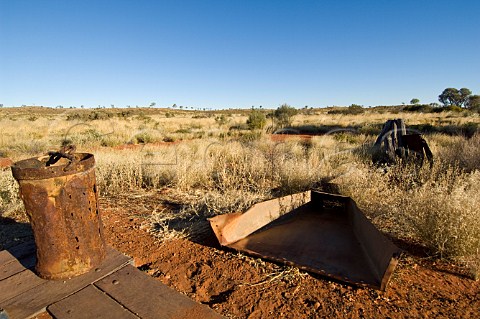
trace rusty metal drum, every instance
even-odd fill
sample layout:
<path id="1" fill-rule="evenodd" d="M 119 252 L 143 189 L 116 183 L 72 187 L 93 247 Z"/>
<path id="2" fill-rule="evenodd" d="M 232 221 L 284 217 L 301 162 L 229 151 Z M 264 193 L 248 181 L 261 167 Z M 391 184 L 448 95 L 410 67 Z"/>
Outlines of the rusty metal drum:
<path id="1" fill-rule="evenodd" d="M 24 203 L 34 234 L 37 251 L 36 273 L 44 279 L 67 279 L 83 274 L 96 267 L 103 261 L 106 255 L 106 247 L 103 236 L 103 227 L 98 207 L 98 193 L 95 176 L 95 160 L 93 155 L 86 153 L 66 154 L 57 152 L 44 157 L 32 158 L 17 162 L 12 165 L 12 172 L 20 187 L 20 195 Z"/>

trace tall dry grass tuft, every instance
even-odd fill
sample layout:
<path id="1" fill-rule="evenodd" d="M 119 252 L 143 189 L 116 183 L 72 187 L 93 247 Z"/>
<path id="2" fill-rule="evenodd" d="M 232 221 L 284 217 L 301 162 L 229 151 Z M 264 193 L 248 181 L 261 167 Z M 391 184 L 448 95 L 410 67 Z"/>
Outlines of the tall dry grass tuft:
<path id="1" fill-rule="evenodd" d="M 336 182 L 340 187 L 342 193 L 352 197 L 378 227 L 396 237 L 407 238 L 413 238 L 430 249 L 431 253 L 441 258 L 449 258 L 463 263 L 470 267 L 473 276 L 477 276 L 480 272 L 479 264 L 480 238 L 480 213 L 477 208 L 480 201 L 480 171 L 468 172 L 457 166 L 451 166 L 439 159 L 431 171 L 425 167 L 420 170 L 415 167 L 398 166 L 386 171 L 366 165 L 357 167 L 357 170 L 348 176 L 337 178 Z"/>
<path id="2" fill-rule="evenodd" d="M 22 221 L 26 220 L 26 216 L 23 214 L 24 208 L 23 204 L 19 196 L 19 190 L 18 183 L 14 179 L 10 170 L 0 170 L 0 215 L 1 217 L 17 219 Z"/>
<path id="3" fill-rule="evenodd" d="M 480 170 L 480 133 L 476 133 L 473 137 L 469 139 L 459 138 L 451 138 L 452 142 L 447 147 L 443 147 L 438 153 L 438 157 L 442 158 L 444 162 L 457 166 L 469 172 Z"/>
<path id="4" fill-rule="evenodd" d="M 211 231 L 208 218 L 221 214 L 236 212 L 242 212 L 254 204 L 268 198 L 268 194 L 241 190 L 228 190 L 221 193 L 217 191 L 210 191 L 206 193 L 197 194 L 193 196 L 182 191 L 176 191 L 177 202 L 181 208 L 177 211 L 169 211 L 163 210 L 153 212 L 150 221 L 150 229 L 153 234 L 162 241 L 177 238 L 187 238 L 195 240 L 200 240 L 205 238 Z"/>
<path id="5" fill-rule="evenodd" d="M 274 190 L 281 195 L 309 189 L 327 173 L 326 168 L 337 167 L 342 161 L 334 153 L 339 151 L 334 147 L 330 150 L 323 146 L 320 150 L 315 143 L 308 145 L 295 141 L 276 143 L 264 138 L 247 144 L 236 141 L 223 142 L 203 139 L 169 146 L 161 145 L 132 148 L 127 150 L 107 151 L 98 150 L 95 154 L 97 159 L 97 176 L 103 193 L 122 192 L 138 188 L 153 188 L 170 187 L 185 191 L 196 189 L 221 193 L 233 191 L 266 194 Z"/>

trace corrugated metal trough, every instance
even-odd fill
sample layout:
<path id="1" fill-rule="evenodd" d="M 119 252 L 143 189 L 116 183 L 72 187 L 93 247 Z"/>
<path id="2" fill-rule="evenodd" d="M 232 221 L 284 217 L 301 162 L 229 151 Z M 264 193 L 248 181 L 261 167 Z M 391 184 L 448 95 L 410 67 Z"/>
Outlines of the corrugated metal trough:
<path id="1" fill-rule="evenodd" d="M 210 219 L 211 225 L 221 245 L 259 257 L 296 266 L 302 269 L 352 284 L 384 290 L 389 279 L 398 261 L 400 250 L 371 224 L 352 199 L 348 197 L 313 191 L 308 191 L 259 203 L 253 206 L 246 212 L 220 215 Z"/>

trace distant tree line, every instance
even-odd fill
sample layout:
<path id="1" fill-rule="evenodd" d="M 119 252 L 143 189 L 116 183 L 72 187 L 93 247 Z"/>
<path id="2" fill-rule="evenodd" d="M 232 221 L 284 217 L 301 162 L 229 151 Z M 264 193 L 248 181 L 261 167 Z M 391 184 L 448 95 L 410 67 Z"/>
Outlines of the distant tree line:
<path id="1" fill-rule="evenodd" d="M 445 107 L 454 106 L 472 109 L 480 109 L 480 95 L 473 95 L 471 90 L 467 88 L 455 89 L 457 88 L 447 88 L 438 96 L 439 100 Z"/>
<path id="2" fill-rule="evenodd" d="M 480 95 L 474 95 L 470 89 L 466 88 L 457 89 L 455 88 L 446 88 L 438 97 L 438 99 L 441 104 L 435 103 L 425 104 L 421 104 L 419 99 L 415 98 L 410 101 L 410 105 L 404 106 L 403 111 L 424 112 L 436 112 L 449 111 L 460 112 L 466 109 L 480 113 Z"/>

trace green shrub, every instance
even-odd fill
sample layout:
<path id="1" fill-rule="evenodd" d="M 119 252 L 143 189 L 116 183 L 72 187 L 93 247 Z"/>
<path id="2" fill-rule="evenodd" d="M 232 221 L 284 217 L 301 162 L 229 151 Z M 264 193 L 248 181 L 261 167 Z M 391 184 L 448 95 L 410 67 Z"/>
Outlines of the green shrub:
<path id="1" fill-rule="evenodd" d="M 291 106 L 287 104 L 282 104 L 280 107 L 275 110 L 273 114 L 277 121 L 279 126 L 282 128 L 288 126 L 292 125 L 293 118 L 298 112 L 298 110 Z"/>
<path id="2" fill-rule="evenodd" d="M 348 114 L 363 114 L 365 112 L 362 106 L 355 104 L 353 104 L 348 107 Z"/>
<path id="3" fill-rule="evenodd" d="M 176 140 L 175 138 L 170 136 L 167 136 L 163 138 L 163 142 L 169 143 L 177 141 Z"/>
<path id="4" fill-rule="evenodd" d="M 237 124 L 230 126 L 229 129 L 231 131 L 239 130 L 237 131 L 245 130 L 249 130 L 249 128 L 248 124 Z"/>
<path id="5" fill-rule="evenodd" d="M 105 112 L 101 112 L 95 111 L 88 115 L 88 119 L 93 120 L 104 120 L 112 117 L 114 115 L 111 113 Z"/>
<path id="6" fill-rule="evenodd" d="M 248 143 L 253 142 L 260 139 L 262 135 L 261 136 L 261 132 L 257 131 L 258 132 L 248 132 L 240 135 L 240 142 L 244 143 Z"/>
<path id="7" fill-rule="evenodd" d="M 229 120 L 223 113 L 222 115 L 215 117 L 215 122 L 220 126 L 227 124 L 229 121 Z"/>
<path id="8" fill-rule="evenodd" d="M 109 112 L 103 111 L 98 111 L 94 110 L 96 111 L 82 112 L 76 112 L 68 114 L 66 118 L 67 121 L 78 120 L 82 121 L 95 120 L 103 120 L 108 119 L 114 116 L 114 114 Z"/>
<path id="9" fill-rule="evenodd" d="M 144 144 L 146 143 L 150 143 L 154 141 L 154 139 L 151 135 L 146 132 L 142 132 L 134 136 L 134 143 Z"/>
<path id="10" fill-rule="evenodd" d="M 266 123 L 266 117 L 264 113 L 258 110 L 252 110 L 252 111 L 249 115 L 246 124 L 247 124 L 249 129 L 251 130 L 262 129 L 265 127 Z"/>
<path id="11" fill-rule="evenodd" d="M 174 132 L 176 133 L 183 134 L 187 134 L 192 133 L 192 130 L 188 128 L 187 129 L 183 128 L 181 129 L 179 129 Z"/>
<path id="12" fill-rule="evenodd" d="M 433 107 L 431 105 L 425 104 L 416 104 L 412 105 L 408 105 L 404 107 L 402 111 L 411 112 L 430 113 L 433 111 Z"/>
<path id="13" fill-rule="evenodd" d="M 466 124 L 462 125 L 462 132 L 464 136 L 469 137 L 469 138 L 474 136 L 479 130 L 479 125 L 478 123 L 474 123 L 470 122 L 468 123 L 464 123 Z"/>
<path id="14" fill-rule="evenodd" d="M 449 105 L 442 108 L 443 111 L 458 112 L 462 112 L 463 110 L 462 108 L 456 105 Z"/>
<path id="15" fill-rule="evenodd" d="M 137 120 L 143 121 L 144 124 L 145 122 L 145 124 L 153 121 L 153 119 L 149 116 L 145 115 L 142 111 L 137 117 Z"/>
<path id="16" fill-rule="evenodd" d="M 132 111 L 128 110 L 124 111 L 122 111 L 118 113 L 118 117 L 122 118 L 126 118 L 130 117 L 133 113 Z"/>
<path id="17" fill-rule="evenodd" d="M 331 110 L 328 111 L 327 114 L 335 114 L 354 115 L 363 114 L 365 111 L 363 107 L 359 105 L 353 104 L 348 107 L 341 107 Z"/>
<path id="18" fill-rule="evenodd" d="M 66 118 L 67 121 L 77 120 L 81 120 L 85 118 L 79 113 L 70 113 L 72 114 L 68 114 Z"/>
<path id="19" fill-rule="evenodd" d="M 205 131 L 197 131 L 199 132 L 195 132 L 193 137 L 196 139 L 201 139 L 205 137 Z"/>

